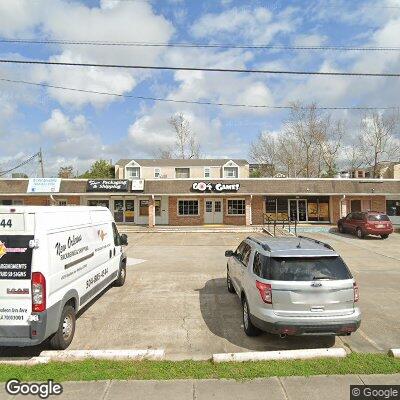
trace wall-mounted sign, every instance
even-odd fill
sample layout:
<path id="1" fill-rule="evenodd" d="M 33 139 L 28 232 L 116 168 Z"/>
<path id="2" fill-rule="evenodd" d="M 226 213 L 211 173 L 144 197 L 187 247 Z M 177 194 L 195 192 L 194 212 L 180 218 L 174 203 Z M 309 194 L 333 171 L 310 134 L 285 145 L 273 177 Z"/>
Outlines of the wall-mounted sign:
<path id="1" fill-rule="evenodd" d="M 28 184 L 27 193 L 55 193 L 59 192 L 60 188 L 61 180 L 60 178 L 30 178 Z"/>
<path id="2" fill-rule="evenodd" d="M 198 192 L 221 192 L 219 193 L 226 192 L 236 192 L 240 189 L 240 184 L 236 183 L 237 184 L 215 183 L 196 182 L 192 184 L 192 190 Z"/>
<path id="3" fill-rule="evenodd" d="M 86 192 L 128 192 L 128 180 L 117 180 L 111 179 L 109 180 L 88 180 L 87 185 Z"/>
<path id="4" fill-rule="evenodd" d="M 143 191 L 144 189 L 144 180 L 142 179 L 134 179 L 133 181 L 132 179 L 132 183 L 131 190 L 134 191 Z"/>

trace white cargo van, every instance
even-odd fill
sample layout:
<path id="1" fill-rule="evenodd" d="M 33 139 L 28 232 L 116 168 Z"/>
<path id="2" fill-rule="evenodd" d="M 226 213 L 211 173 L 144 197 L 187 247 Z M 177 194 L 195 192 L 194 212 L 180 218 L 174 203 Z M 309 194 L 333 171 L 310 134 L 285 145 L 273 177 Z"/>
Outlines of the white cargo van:
<path id="1" fill-rule="evenodd" d="M 66 349 L 73 339 L 77 312 L 106 287 L 113 283 L 117 286 L 124 285 L 126 274 L 126 256 L 121 246 L 127 245 L 127 236 L 119 234 L 111 213 L 106 207 L 0 206 L 0 346 L 29 346 L 38 344 L 50 337 L 50 347 L 57 349 Z"/>

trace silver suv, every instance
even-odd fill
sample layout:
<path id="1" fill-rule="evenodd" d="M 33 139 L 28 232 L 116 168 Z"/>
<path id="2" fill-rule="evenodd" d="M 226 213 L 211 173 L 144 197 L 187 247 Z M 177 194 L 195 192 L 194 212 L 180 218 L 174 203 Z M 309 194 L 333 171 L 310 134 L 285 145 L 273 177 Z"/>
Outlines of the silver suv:
<path id="1" fill-rule="evenodd" d="M 224 256 L 229 257 L 227 267 L 227 288 L 230 293 L 236 292 L 241 300 L 243 312 L 243 324 L 245 333 L 249 336 L 255 336 L 262 331 L 278 334 L 282 337 L 289 335 L 349 335 L 359 328 L 361 320 L 361 314 L 357 304 L 359 293 L 357 285 L 345 263 L 330 245 L 307 237 L 279 237 L 253 236 L 243 241 L 235 251 L 227 250 Z"/>

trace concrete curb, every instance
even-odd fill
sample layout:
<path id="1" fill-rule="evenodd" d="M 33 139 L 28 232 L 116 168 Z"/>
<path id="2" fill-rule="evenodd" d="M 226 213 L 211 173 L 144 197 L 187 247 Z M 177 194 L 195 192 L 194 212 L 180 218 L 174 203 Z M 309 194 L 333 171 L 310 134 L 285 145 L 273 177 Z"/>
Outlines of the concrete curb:
<path id="1" fill-rule="evenodd" d="M 37 356 L 39 357 L 33 357 L 29 359 L 19 358 L 21 359 L 0 359 L 0 365 L 14 365 L 25 366 L 29 366 L 48 363 L 51 360 L 47 357 Z"/>
<path id="2" fill-rule="evenodd" d="M 212 360 L 216 363 L 226 362 L 262 361 L 275 360 L 287 360 L 321 358 L 344 358 L 347 354 L 345 349 L 341 348 L 330 348 L 328 349 L 323 348 L 319 349 L 311 349 L 289 350 L 276 351 L 254 352 L 230 353 L 213 354 Z"/>
<path id="3" fill-rule="evenodd" d="M 396 348 L 394 349 L 390 349 L 388 353 L 389 356 L 397 358 L 400 358 L 400 348 Z"/>
<path id="4" fill-rule="evenodd" d="M 111 350 L 108 349 L 104 350 L 72 350 L 50 351 L 42 351 L 40 356 L 30 358 L 30 359 L 21 358 L 17 359 L 0 359 L 0 364 L 17 365 L 34 365 L 47 363 L 52 361 L 69 362 L 88 359 L 109 360 L 134 360 L 138 361 L 145 360 L 163 360 L 165 357 L 165 353 L 164 349 L 148 350 L 126 350 L 122 349 L 118 350 Z"/>
<path id="5" fill-rule="evenodd" d="M 151 350 L 153 349 L 143 350 L 118 349 L 118 350 L 109 349 L 103 350 L 75 350 L 53 351 L 43 351 L 40 356 L 48 358 L 52 361 L 71 361 L 87 359 L 118 360 L 162 360 L 165 356 L 165 351 L 162 349 Z"/>

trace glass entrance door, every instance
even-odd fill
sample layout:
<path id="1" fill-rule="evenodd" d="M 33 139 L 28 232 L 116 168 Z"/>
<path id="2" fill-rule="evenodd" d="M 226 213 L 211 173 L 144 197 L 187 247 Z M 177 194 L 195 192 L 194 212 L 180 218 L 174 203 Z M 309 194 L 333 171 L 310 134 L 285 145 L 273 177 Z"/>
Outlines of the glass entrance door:
<path id="1" fill-rule="evenodd" d="M 292 221 L 305 222 L 308 220 L 307 215 L 307 200 L 303 199 L 290 199 L 289 202 L 289 212 L 290 220 Z"/>
<path id="2" fill-rule="evenodd" d="M 132 199 L 128 200 L 118 199 L 114 199 L 113 202 L 114 220 L 118 223 L 130 223 L 134 222 L 134 200 Z"/>
<path id="3" fill-rule="evenodd" d="M 206 202 L 205 203 L 204 222 L 207 224 L 219 224 L 223 222 L 222 201 L 223 200 L 218 200 L 208 199 L 204 201 Z"/>

